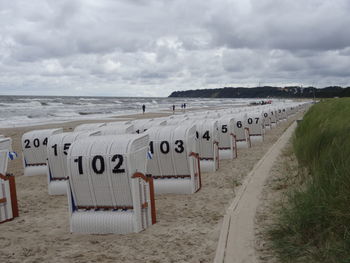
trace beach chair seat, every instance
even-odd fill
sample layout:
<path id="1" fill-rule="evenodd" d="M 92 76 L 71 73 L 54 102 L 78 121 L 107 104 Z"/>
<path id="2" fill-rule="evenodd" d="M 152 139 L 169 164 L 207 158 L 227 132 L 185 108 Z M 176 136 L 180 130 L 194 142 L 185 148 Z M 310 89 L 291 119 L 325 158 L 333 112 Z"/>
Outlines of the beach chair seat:
<path id="1" fill-rule="evenodd" d="M 240 114 L 235 114 L 237 115 L 233 115 L 234 121 L 234 135 L 236 136 L 236 140 L 237 148 L 250 148 L 251 146 L 250 136 L 249 129 L 245 126 L 246 123 L 244 115 Z"/>
<path id="2" fill-rule="evenodd" d="M 230 116 L 224 115 L 218 119 L 219 135 L 218 134 L 219 149 L 219 153 L 220 159 L 232 159 L 237 158 L 237 147 L 236 136 L 234 133 L 234 118 Z"/>
<path id="3" fill-rule="evenodd" d="M 84 131 L 80 132 L 67 132 L 63 133 L 55 134 L 49 137 L 47 147 L 47 161 L 48 193 L 51 195 L 67 195 L 67 181 L 69 176 L 67 169 L 67 159 L 68 151 L 72 143 L 75 141 L 86 138 L 90 136 L 96 136 L 102 134 L 98 131 Z"/>
<path id="4" fill-rule="evenodd" d="M 127 134 L 115 136 L 95 136 L 74 142 L 70 147 L 67 161 L 69 178 L 68 193 L 70 220 L 70 232 L 94 234 L 106 234 L 110 233 L 123 234 L 142 231 L 156 222 L 153 185 L 153 178 L 145 176 L 149 141 L 148 135 Z"/>
<path id="5" fill-rule="evenodd" d="M 63 128 L 58 128 L 56 129 L 52 129 L 34 130 L 23 134 L 22 139 L 23 162 L 24 168 L 24 176 L 41 175 L 47 175 L 47 147 L 48 139 L 51 135 L 58 134 L 63 132 Z"/>
<path id="6" fill-rule="evenodd" d="M 169 126 L 153 127 L 146 131 L 150 139 L 150 152 L 152 156 L 147 163 L 147 174 L 151 175 L 154 180 L 155 194 L 191 194 L 197 192 L 201 187 L 201 179 L 199 158 L 196 141 L 196 127 L 193 125 L 178 125 L 176 126 Z"/>
<path id="7" fill-rule="evenodd" d="M 15 177 L 11 175 L 0 174 L 0 224 L 3 223 L 13 220 L 16 217 L 18 217 L 18 208 L 16 190 L 15 181 Z"/>
<path id="8" fill-rule="evenodd" d="M 265 132 L 264 118 L 262 117 L 260 113 L 252 112 L 250 112 L 245 115 L 245 127 L 248 128 L 249 132 L 250 140 L 252 144 L 259 142 L 263 142 L 264 138 Z"/>
<path id="9" fill-rule="evenodd" d="M 87 123 L 81 124 L 75 127 L 74 132 L 78 132 L 87 131 L 97 130 L 99 128 L 103 127 L 107 125 L 107 123 L 103 122 L 101 123 Z"/>

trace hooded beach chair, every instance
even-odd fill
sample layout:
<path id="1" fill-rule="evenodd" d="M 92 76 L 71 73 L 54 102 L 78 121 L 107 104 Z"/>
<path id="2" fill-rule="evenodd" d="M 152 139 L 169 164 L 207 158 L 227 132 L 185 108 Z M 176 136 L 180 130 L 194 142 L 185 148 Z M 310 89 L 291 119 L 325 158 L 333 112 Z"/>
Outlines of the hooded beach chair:
<path id="1" fill-rule="evenodd" d="M 176 126 L 169 126 L 153 127 L 146 131 L 150 139 L 150 152 L 151 156 L 148 161 L 147 166 L 147 174 L 151 175 L 154 180 L 155 193 L 160 194 L 167 194 L 171 193 L 176 194 L 191 194 L 197 192 L 201 187 L 201 181 L 199 157 L 197 148 L 196 129 L 195 125 L 178 125 Z"/>
<path id="2" fill-rule="evenodd" d="M 263 108 L 261 115 L 263 119 L 264 125 L 265 130 L 269 130 L 272 129 L 271 118 L 269 113 L 269 109 L 265 108 L 264 110 Z"/>
<path id="3" fill-rule="evenodd" d="M 264 119 L 261 115 L 261 113 L 252 112 L 248 112 L 245 116 L 245 127 L 248 128 L 251 143 L 260 142 L 264 140 L 265 129 L 264 128 Z"/>
<path id="4" fill-rule="evenodd" d="M 277 126 L 278 122 L 278 118 L 276 109 L 274 108 L 270 108 L 268 111 L 270 119 L 271 126 L 272 128 Z"/>
<path id="5" fill-rule="evenodd" d="M 198 150 L 200 161 L 200 165 L 201 171 L 210 172 L 215 172 L 219 167 L 219 159 L 218 124 L 217 120 L 203 118 L 199 120 L 197 119 L 191 119 L 183 123 L 187 125 L 192 124 L 196 124 L 196 134 L 198 145 Z"/>
<path id="6" fill-rule="evenodd" d="M 234 133 L 234 118 L 228 115 L 224 115 L 218 119 L 219 135 L 218 134 L 219 149 L 219 153 L 220 159 L 232 159 L 237 158 L 237 147 L 236 136 Z"/>
<path id="7" fill-rule="evenodd" d="M 278 107 L 277 111 L 277 115 L 278 121 L 283 121 L 287 120 L 288 116 L 287 117 L 287 112 L 285 108 L 286 107 Z"/>
<path id="8" fill-rule="evenodd" d="M 96 136 L 102 134 L 98 131 L 84 131 L 80 132 L 69 132 L 57 134 L 50 136 L 48 140 L 47 151 L 47 161 L 48 193 L 51 195 L 67 195 L 67 181 L 68 177 L 67 164 L 67 157 L 68 151 L 71 145 L 74 141 L 86 138 L 90 136 Z"/>
<path id="9" fill-rule="evenodd" d="M 63 132 L 62 127 L 57 129 L 52 129 L 34 130 L 23 134 L 22 139 L 23 162 L 24 168 L 24 176 L 41 175 L 47 175 L 47 148 L 48 138 L 54 134 L 58 134 Z"/>
<path id="10" fill-rule="evenodd" d="M 251 144 L 249 130 L 246 126 L 245 116 L 241 113 L 239 114 L 237 114 L 233 115 L 234 121 L 234 135 L 236 136 L 236 140 L 237 148 L 250 148 L 251 146 Z"/>
<path id="11" fill-rule="evenodd" d="M 67 162 L 69 178 L 68 192 L 70 225 L 71 232 L 94 234 L 106 234 L 111 233 L 124 234 L 141 231 L 155 223 L 155 208 L 154 201 L 153 178 L 145 176 L 146 172 L 147 155 L 149 144 L 149 135 L 128 134 L 115 136 L 95 136 L 74 142 L 69 149 Z"/>

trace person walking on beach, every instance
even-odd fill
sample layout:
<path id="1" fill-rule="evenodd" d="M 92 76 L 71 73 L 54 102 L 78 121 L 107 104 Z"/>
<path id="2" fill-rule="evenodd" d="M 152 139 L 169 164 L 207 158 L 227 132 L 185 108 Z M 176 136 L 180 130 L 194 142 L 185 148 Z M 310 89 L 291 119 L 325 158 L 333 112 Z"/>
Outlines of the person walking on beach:
<path id="1" fill-rule="evenodd" d="M 175 113 L 175 105 L 172 106 L 173 114 Z"/>
<path id="2" fill-rule="evenodd" d="M 145 113 L 145 109 L 146 107 L 144 103 L 142 106 L 143 115 Z"/>

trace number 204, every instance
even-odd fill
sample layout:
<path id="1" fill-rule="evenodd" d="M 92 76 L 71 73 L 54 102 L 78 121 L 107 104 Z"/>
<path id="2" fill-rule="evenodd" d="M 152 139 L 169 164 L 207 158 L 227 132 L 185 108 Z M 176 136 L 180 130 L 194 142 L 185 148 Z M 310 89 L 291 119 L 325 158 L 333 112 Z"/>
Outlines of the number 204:
<path id="1" fill-rule="evenodd" d="M 92 158 L 91 163 L 91 167 L 95 174 L 102 174 L 106 171 L 105 161 L 104 157 L 100 155 L 97 155 Z M 122 169 L 121 167 L 124 161 L 124 159 L 122 155 L 118 154 L 112 156 L 111 161 L 111 162 L 116 164 L 115 165 L 111 172 L 115 174 L 120 173 L 125 173 L 125 169 Z M 78 166 L 78 170 L 79 174 L 83 174 L 84 173 L 83 168 L 83 161 L 84 161 L 82 156 L 78 156 L 78 157 L 74 159 L 74 161 Z M 84 160 L 87 161 L 89 160 Z"/>

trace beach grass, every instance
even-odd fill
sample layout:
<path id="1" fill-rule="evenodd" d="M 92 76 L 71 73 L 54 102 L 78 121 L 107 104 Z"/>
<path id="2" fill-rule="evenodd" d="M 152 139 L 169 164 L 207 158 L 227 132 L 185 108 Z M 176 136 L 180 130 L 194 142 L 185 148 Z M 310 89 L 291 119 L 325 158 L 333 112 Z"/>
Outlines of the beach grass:
<path id="1" fill-rule="evenodd" d="M 293 141 L 293 147 L 299 163 L 300 168 L 300 176 L 304 179 L 302 184 L 294 184 L 287 194 L 287 201 L 278 208 L 276 221 L 268 231 L 274 249 L 281 262 L 350 262 L 350 125 L 350 98 L 324 100 L 312 106 L 298 126 Z"/>

